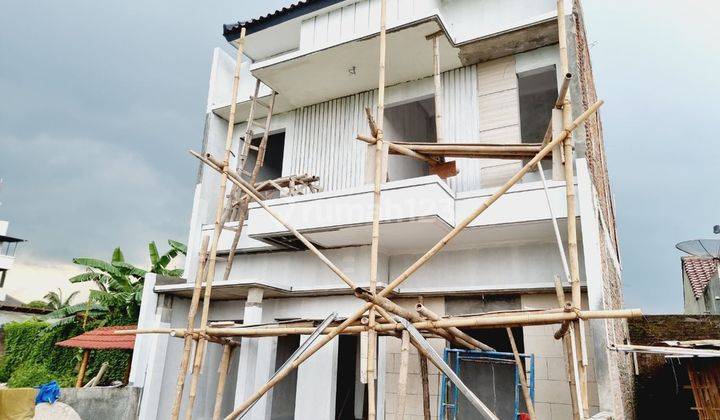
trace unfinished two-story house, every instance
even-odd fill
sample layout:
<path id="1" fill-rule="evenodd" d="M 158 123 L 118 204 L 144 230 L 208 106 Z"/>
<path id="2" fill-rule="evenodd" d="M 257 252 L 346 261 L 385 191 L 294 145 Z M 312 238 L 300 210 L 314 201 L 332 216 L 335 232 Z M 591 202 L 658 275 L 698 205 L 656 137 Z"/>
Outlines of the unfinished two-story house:
<path id="1" fill-rule="evenodd" d="M 201 151 L 222 157 L 230 118 L 235 118 L 233 143 L 240 145 L 250 129 L 253 140 L 267 137 L 264 162 L 256 182 L 301 176 L 304 186 L 285 184 L 263 202 L 292 225 L 362 287 L 369 287 L 373 209 L 373 147 L 355 137 L 372 135 L 365 109 L 377 110 L 380 0 L 305 0 L 257 18 L 223 27 L 225 38 L 234 49 L 244 30 L 244 56 L 237 98 L 230 97 L 235 57 L 218 47 L 213 54 Z M 538 151 L 548 130 L 559 91 L 568 76 L 561 69 L 556 0 L 388 0 L 383 130 L 385 139 L 417 145 L 510 144 Z M 549 205 L 567 246 L 566 188 L 563 165 L 573 166 L 583 307 L 592 310 L 615 309 L 622 305 L 621 274 L 613 209 L 599 116 L 592 116 L 573 133 L 574 154 L 571 162 L 556 153 L 527 175 L 391 294 L 395 302 L 412 309 L 418 301 L 440 316 L 559 307 L 554 277 L 564 277 Z M 210 325 L 298 324 L 313 325 L 335 311 L 339 320 L 361 308 L 362 302 L 288 230 L 253 201 L 244 220 L 229 222 L 220 239 L 209 316 Z M 384 286 L 437 242 L 526 163 L 533 154 L 494 158 L 445 158 L 456 163 L 453 173 L 438 173 L 427 162 L 390 152 L 381 189 L 378 289 Z M 361 419 L 367 417 L 366 343 L 361 335 L 338 335 L 258 401 L 244 418 L 256 419 Z M 186 281 L 180 283 L 147 277 L 139 325 L 144 328 L 185 327 L 203 237 L 213 234 L 220 174 L 200 165 L 189 227 Z M 598 319 L 585 323 L 586 346 L 577 350 L 587 366 L 587 404 L 590 415 L 605 413 L 606 418 L 632 418 L 632 379 L 627 357 L 610 351 L 607 345 L 627 340 L 623 321 Z M 505 420 L 524 412 L 515 367 L 489 359 L 512 351 L 505 328 L 465 331 L 496 350 L 486 358 L 434 337 L 431 344 L 464 375 L 469 385 Z M 563 343 L 553 337 L 554 325 L 513 327 L 518 350 L 526 360 L 537 419 L 573 419 Z M 142 389 L 140 418 L 169 418 L 184 341 L 167 335 L 142 335 L 138 337 L 130 382 Z M 221 401 L 223 416 L 246 399 L 272 375 L 307 336 L 290 334 L 277 337 L 243 338 L 233 352 Z M 597 101 L 580 1 L 565 1 L 570 80 L 568 93 L 575 118 Z M 380 335 L 377 346 L 377 419 L 397 419 L 400 339 Z M 432 418 L 477 418 L 433 365 L 428 368 L 430 409 Z M 212 418 L 222 346 L 209 342 L 192 414 L 195 419 Z M 405 418 L 424 418 L 420 363 L 416 351 L 409 359 Z M 231 245 L 239 223 L 243 224 L 236 249 Z M 233 265 L 223 276 L 230 257 Z M 274 110 L 268 122 L 267 108 Z"/>

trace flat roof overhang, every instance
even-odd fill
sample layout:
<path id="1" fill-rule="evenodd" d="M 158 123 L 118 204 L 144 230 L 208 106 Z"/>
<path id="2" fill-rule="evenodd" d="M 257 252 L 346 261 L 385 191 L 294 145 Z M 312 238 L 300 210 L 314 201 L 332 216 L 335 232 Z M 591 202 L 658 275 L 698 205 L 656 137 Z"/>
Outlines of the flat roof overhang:
<path id="1" fill-rule="evenodd" d="M 279 113 L 374 89 L 378 87 L 379 32 L 369 36 L 308 53 L 294 52 L 256 63 L 251 68 L 252 75 L 279 93 L 274 113 Z M 432 41 L 426 40 L 426 36 L 444 30 L 437 15 L 387 30 L 386 87 L 431 76 L 433 69 L 433 52 Z M 441 72 L 460 67 L 459 49 L 455 48 L 446 36 L 442 36 L 440 46 Z M 213 111 L 226 120 L 229 116 L 229 104 Z M 249 110 L 249 100 L 238 105 L 238 115 L 245 115 L 245 110 Z"/>
<path id="2" fill-rule="evenodd" d="M 277 92 L 275 114 L 378 88 L 379 32 L 366 37 L 346 42 L 308 53 L 292 52 L 253 64 L 251 68 L 252 75 Z M 440 17 L 434 15 L 423 19 L 389 29 L 387 39 L 386 87 L 432 76 L 433 61 L 432 42 L 425 39 L 426 36 L 442 30 L 446 35 L 441 37 L 440 50 L 441 72 L 531 50 L 557 43 L 557 23 L 554 17 L 534 22 L 482 37 L 458 43 L 453 42 Z M 238 122 L 244 121 L 243 117 L 249 114 L 250 100 L 244 100 L 237 103 Z M 227 121 L 229 117 L 230 103 L 212 110 L 216 114 Z M 260 98 L 267 102 L 269 95 Z M 354 68 L 355 75 L 349 71 Z"/>

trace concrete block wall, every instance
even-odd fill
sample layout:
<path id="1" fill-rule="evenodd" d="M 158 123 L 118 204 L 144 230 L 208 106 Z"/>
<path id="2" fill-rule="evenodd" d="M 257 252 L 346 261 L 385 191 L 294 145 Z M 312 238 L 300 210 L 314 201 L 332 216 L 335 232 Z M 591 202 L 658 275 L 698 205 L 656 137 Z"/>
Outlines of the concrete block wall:
<path id="1" fill-rule="evenodd" d="M 385 388 L 385 420 L 401 420 L 396 416 L 397 410 L 397 397 L 401 352 L 401 340 L 397 338 L 389 338 L 386 353 Z M 420 370 L 420 361 L 417 349 L 411 343 L 409 355 L 406 406 L 404 420 L 423 420 L 423 403 L 422 384 Z M 430 362 L 428 362 L 428 377 L 429 381 L 431 418 L 436 419 L 438 413 L 440 374 L 439 370 Z M 424 305 L 440 315 L 444 314 L 444 299 L 439 298 L 435 299 L 425 299 Z M 442 355 L 445 344 L 445 339 L 428 339 L 430 343 L 438 354 Z M 413 299 L 397 299 L 396 303 L 406 308 L 414 311 L 417 301 Z"/>
<path id="2" fill-rule="evenodd" d="M 388 343 L 386 373 L 385 410 L 385 420 L 401 420 L 396 416 L 397 410 L 397 394 L 400 364 L 401 339 L 391 339 Z M 423 420 L 423 398 L 419 356 L 417 350 L 411 345 L 408 368 L 406 409 L 404 419 L 409 420 Z M 432 418 L 437 418 L 438 408 L 440 375 L 438 369 L 428 361 L 428 374 L 430 394 L 430 409 Z M 429 339 L 430 343 L 440 355 L 444 346 L 444 339 Z"/>
<path id="3" fill-rule="evenodd" d="M 566 365 L 562 342 L 552 337 L 558 326 L 555 325 L 523 327 L 524 353 L 535 355 L 535 388 L 536 408 L 538 419 L 559 420 L 565 420 L 572 419 L 572 410 L 570 392 L 566 370 Z M 591 347 L 588 351 L 588 393 L 591 416 L 599 411 L 599 407 L 596 377 L 594 367 L 594 357 Z M 532 295 L 523 295 L 521 299 L 523 309 L 538 308 L 557 308 L 557 297 L 553 294 L 534 294 Z M 588 324 L 586 324 L 586 337 L 591 338 Z"/>

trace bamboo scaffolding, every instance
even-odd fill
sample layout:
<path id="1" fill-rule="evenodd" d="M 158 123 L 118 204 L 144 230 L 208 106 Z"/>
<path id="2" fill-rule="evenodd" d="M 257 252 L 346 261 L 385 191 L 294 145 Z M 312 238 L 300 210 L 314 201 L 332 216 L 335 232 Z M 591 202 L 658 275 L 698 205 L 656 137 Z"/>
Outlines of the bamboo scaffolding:
<path id="1" fill-rule="evenodd" d="M 577 370 L 576 353 L 574 348 L 575 343 L 571 335 L 563 335 L 562 337 L 566 362 L 566 373 L 570 390 L 573 418 L 576 420 L 581 418 L 581 398 L 582 400 L 581 390 L 578 382 L 579 378 Z M 555 287 L 558 304 L 563 308 L 566 304 L 565 295 L 559 277 L 555 276 Z M 572 325 L 568 325 L 568 329 L 572 330 Z M 555 336 L 557 339 L 557 332 Z"/>
<path id="2" fill-rule="evenodd" d="M 564 170 L 566 185 L 567 217 L 568 249 L 571 288 L 572 306 L 577 309 L 581 308 L 581 289 L 579 275 L 579 261 L 577 245 L 577 238 L 575 192 L 573 167 L 574 157 L 573 136 L 567 136 L 564 142 L 563 149 L 565 160 Z M 564 9 L 564 0 L 557 0 L 558 33 L 561 68 L 562 73 L 567 75 L 569 71 L 569 61 L 567 45 L 566 19 Z M 589 417 L 586 364 L 585 360 L 578 360 L 577 367 L 582 393 L 582 399 L 583 417 Z M 572 113 L 571 102 L 566 88 L 562 105 L 562 115 L 563 128 L 566 133 L 572 121 Z M 577 341 L 576 347 L 584 349 L 584 330 L 581 325 L 582 321 L 578 320 L 574 323 L 575 337 Z"/>
<path id="3" fill-rule="evenodd" d="M 552 149 L 567 138 L 571 131 L 584 121 L 602 105 L 602 100 L 592 105 L 558 136 L 549 143 L 494 194 L 419 259 L 414 263 L 378 294 L 383 297 L 390 293 L 438 252 L 463 229 L 483 212 L 516 183 L 540 160 L 546 156 Z M 338 334 L 345 328 L 363 316 L 374 305 L 367 303 L 351 316 L 332 333 L 326 336 L 293 363 L 264 385 L 237 408 L 228 418 L 233 418 L 258 399 L 289 373 Z M 245 188 L 246 192 L 250 190 L 242 184 L 242 180 L 234 180 Z M 209 159 L 202 160 L 207 164 L 211 164 Z M 199 158 L 203 159 L 199 154 L 194 154 Z M 216 166 L 215 170 L 222 170 Z M 223 172 L 228 172 L 226 167 Z"/>
<path id="4" fill-rule="evenodd" d="M 194 312 L 188 316 L 188 326 L 184 329 L 151 329 L 127 331 L 121 333 L 166 333 L 184 339 L 185 372 L 189 362 L 189 349 L 193 341 L 197 342 L 186 419 L 191 418 L 203 356 L 208 341 L 223 344 L 213 419 L 219 418 L 230 355 L 235 342 L 226 337 L 268 337 L 292 334 L 317 334 L 317 342 L 280 368 L 273 377 L 225 418 L 233 418 L 247 410 L 270 389 L 339 334 L 367 334 L 368 419 L 376 418 L 376 357 L 378 335 L 393 335 L 403 340 L 401 366 L 405 366 L 405 380 L 402 384 L 406 391 L 407 356 L 411 331 L 413 337 L 438 336 L 471 348 L 493 350 L 459 329 L 507 327 L 517 366 L 522 369 L 510 326 L 562 324 L 571 334 L 562 336 L 568 358 L 568 379 L 575 378 L 576 400 L 573 407 L 581 419 L 587 412 L 587 396 L 585 348 L 582 320 L 640 317 L 640 310 L 581 311 L 574 198 L 572 132 L 603 104 L 599 100 L 573 121 L 568 95 L 570 76 L 568 72 L 566 36 L 562 0 L 558 0 L 558 31 L 560 38 L 561 64 L 565 74 L 555 106 L 562 109 L 563 129 L 554 135 L 550 127 L 542 143 L 513 145 L 442 143 L 443 127 L 442 81 L 440 71 L 440 32 L 429 36 L 433 44 L 433 76 L 435 88 L 435 115 L 438 144 L 387 141 L 383 138 L 385 96 L 386 24 L 386 0 L 382 0 L 381 5 L 377 121 L 366 108 L 372 137 L 357 135 L 358 139 L 374 146 L 374 163 L 373 215 L 370 264 L 370 291 L 359 290 L 355 283 L 309 241 L 263 202 L 261 191 L 284 188 L 284 184 L 271 180 L 255 184 L 258 168 L 257 162 L 249 182 L 242 178 L 244 172 L 240 166 L 236 173 L 229 168 L 236 103 L 232 100 L 224 158 L 221 162 L 208 154 L 204 156 L 191 152 L 204 163 L 221 174 L 221 186 L 206 273 L 199 267 L 192 299 L 196 301 Z M 417 313 L 404 309 L 387 298 L 395 289 L 439 252 L 466 227 L 537 165 L 541 171 L 540 161 L 561 144 L 565 161 L 565 177 L 567 186 L 568 226 L 569 279 L 572 287 L 572 307 L 555 310 L 473 315 L 442 318 L 418 304 Z M 287 326 L 232 328 L 208 328 L 208 314 L 217 255 L 218 240 L 226 219 L 223 212 L 227 180 L 234 185 L 226 215 L 241 220 L 234 237 L 239 238 L 250 200 L 255 201 L 298 239 L 366 303 L 339 325 L 319 331 L 311 327 Z M 377 290 L 381 185 L 385 178 L 385 163 L 388 153 L 405 155 L 436 166 L 446 157 L 531 159 L 495 193 L 383 289 Z M 411 343 L 418 348 L 422 375 L 424 416 L 429 420 L 430 412 L 427 354 L 416 341 Z M 244 166 L 252 135 L 252 115 L 258 93 L 259 80 L 251 107 L 251 115 L 240 160 Z M 236 98 L 239 82 L 239 67 L 246 33 L 242 27 L 231 97 Z M 258 162 L 262 164 L 275 92 L 268 108 L 264 134 L 258 152 Z M 200 326 L 195 328 L 194 323 L 204 277 L 206 282 Z M 523 370 L 523 396 L 533 419 L 534 412 Z M 304 181 L 288 176 L 287 187 L 300 183 L 317 181 L 317 176 Z M 181 385 L 179 377 L 176 403 L 181 400 L 185 374 Z M 225 275 L 229 273 L 236 240 L 232 247 Z M 409 323 L 394 321 L 393 314 L 409 319 Z M 581 358 L 576 358 L 578 346 L 581 350 Z M 204 250 L 210 238 L 204 238 Z"/>
<path id="5" fill-rule="evenodd" d="M 424 320 L 411 323 L 416 329 L 431 331 L 435 329 L 443 329 L 452 327 L 474 329 L 483 329 L 522 326 L 559 324 L 566 321 L 598 319 L 634 318 L 643 316 L 639 309 L 622 309 L 620 310 L 581 311 L 566 312 L 562 310 L 556 311 L 529 312 L 509 314 L 462 316 L 443 318 L 436 321 Z M 208 328 L 202 332 L 219 337 L 265 337 L 296 334 L 308 334 L 316 329 L 310 327 L 270 327 L 266 328 Z M 329 327 L 323 332 L 331 336 L 328 341 L 341 333 L 352 334 L 368 331 L 371 327 L 362 325 L 350 325 L 359 318 L 374 304 L 367 303 L 355 313 L 364 312 L 356 318 L 352 316 L 336 327 Z M 115 333 L 119 335 L 146 334 L 169 334 L 176 337 L 182 337 L 189 332 L 182 328 L 154 328 L 156 329 L 124 330 Z M 377 323 L 374 328 L 378 332 L 403 331 L 403 325 L 393 321 L 392 323 Z M 196 329 L 193 333 L 199 333 Z"/>
<path id="6" fill-rule="evenodd" d="M 470 344 L 475 348 L 486 351 L 495 351 L 495 349 L 477 340 L 455 327 L 452 327 L 447 330 L 451 335 L 461 339 Z M 417 312 L 430 320 L 435 321 L 441 319 L 440 316 L 435 313 L 419 302 L 416 306 Z"/>
<path id="7" fill-rule="evenodd" d="M 381 201 L 381 185 L 385 177 L 383 171 L 383 138 L 385 86 L 386 36 L 387 0 L 381 0 L 380 23 L 380 33 L 379 40 L 380 44 L 379 63 L 378 99 L 376 128 L 374 182 L 370 265 L 370 293 L 374 296 L 377 291 L 377 279 L 379 248 L 379 221 Z M 374 307 L 370 307 L 369 312 L 369 324 L 370 330 L 368 334 L 367 369 L 368 401 L 368 420 L 376 419 L 376 386 L 375 382 L 376 372 L 377 333 L 374 329 L 376 325 Z"/>
<path id="8" fill-rule="evenodd" d="M 192 333 L 194 328 L 197 311 L 201 294 L 202 282 L 205 266 L 207 259 L 207 250 L 210 237 L 204 235 L 199 254 L 199 261 L 195 279 L 195 283 L 189 309 L 187 321 L 187 330 Z M 183 356 L 178 371 L 175 397 L 171 411 L 171 419 L 176 420 L 178 419 L 182 402 L 182 396 L 187 373 L 191 350 L 194 339 L 192 334 L 188 334 L 184 336 Z"/>
<path id="9" fill-rule="evenodd" d="M 207 325 L 213 282 L 215 271 L 218 245 L 223 226 L 222 220 L 228 176 L 227 172 L 231 154 L 236 108 L 236 99 L 239 85 L 245 35 L 245 30 L 243 26 L 238 44 L 231 96 L 231 103 L 222 169 L 219 191 L 216 207 L 215 224 L 207 272 L 205 279 L 205 293 L 203 297 L 203 304 L 200 325 L 200 329 L 205 329 Z M 196 396 L 198 383 L 200 375 L 200 366 L 202 362 L 207 341 L 203 337 L 197 342 L 187 407 L 185 419 L 190 420 Z"/>
<path id="10" fill-rule="evenodd" d="M 530 395 L 525 369 L 519 355 L 513 333 L 510 327 L 506 329 L 516 365 L 518 370 L 518 375 L 520 380 L 523 396 L 529 416 L 531 420 L 536 420 L 536 416 L 533 402 Z"/>

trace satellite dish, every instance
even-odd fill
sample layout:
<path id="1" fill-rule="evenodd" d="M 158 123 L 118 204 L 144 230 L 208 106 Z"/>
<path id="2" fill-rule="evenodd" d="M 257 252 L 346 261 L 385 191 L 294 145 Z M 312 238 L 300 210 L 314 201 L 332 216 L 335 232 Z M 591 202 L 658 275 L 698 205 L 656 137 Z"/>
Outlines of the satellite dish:
<path id="1" fill-rule="evenodd" d="M 694 240 L 684 241 L 676 244 L 676 248 L 688 254 L 699 257 L 720 258 L 720 239 L 698 239 Z"/>

